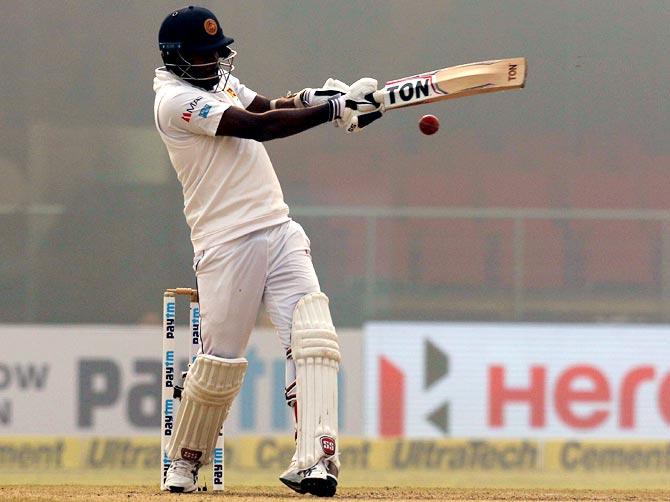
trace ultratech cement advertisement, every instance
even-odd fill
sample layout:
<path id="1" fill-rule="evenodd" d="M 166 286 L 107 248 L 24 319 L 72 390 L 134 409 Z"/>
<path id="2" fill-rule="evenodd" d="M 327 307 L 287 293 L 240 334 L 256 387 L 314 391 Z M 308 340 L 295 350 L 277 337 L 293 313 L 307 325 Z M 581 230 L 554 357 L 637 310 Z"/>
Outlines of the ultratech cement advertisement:
<path id="1" fill-rule="evenodd" d="M 503 438 L 668 438 L 670 434 L 670 328 L 646 326 L 395 323 L 374 323 L 365 328 L 366 412 L 365 434 L 372 436 L 424 438 L 454 437 Z M 565 452 L 567 464 L 579 466 L 582 453 L 576 449 Z"/>
<path id="2" fill-rule="evenodd" d="M 160 423 L 161 327 L 131 326 L 24 326 L 0 325 L 0 437 L 10 435 L 116 436 L 120 437 L 158 435 Z M 291 415 L 284 398 L 284 357 L 275 334 L 271 329 L 259 329 L 253 333 L 247 355 L 249 366 L 243 388 L 234 405 L 225 427 L 228 434 L 286 434 L 292 437 L 293 426 Z M 340 413 L 343 433 L 359 435 L 363 431 L 360 404 L 362 400 L 361 331 L 339 330 L 343 363 L 340 375 Z M 187 362 L 188 328 L 178 328 L 177 339 L 183 354 L 176 362 L 184 369 Z"/>
<path id="3" fill-rule="evenodd" d="M 456 486 L 526 486 L 535 484 L 550 487 L 588 487 L 603 486 L 624 488 L 643 484 L 646 488 L 665 487 L 670 483 L 670 441 L 615 441 L 469 440 L 445 439 L 433 440 L 344 438 L 341 442 L 341 481 L 351 486 L 409 486 L 450 484 Z M 72 482 L 99 484 L 141 484 L 158 485 L 159 439 L 155 437 L 113 438 L 12 437 L 0 438 L 0 484 Z M 226 439 L 224 459 L 225 483 L 233 485 L 278 484 L 277 476 L 289 463 L 294 447 L 292 439 L 285 436 L 241 436 Z"/>

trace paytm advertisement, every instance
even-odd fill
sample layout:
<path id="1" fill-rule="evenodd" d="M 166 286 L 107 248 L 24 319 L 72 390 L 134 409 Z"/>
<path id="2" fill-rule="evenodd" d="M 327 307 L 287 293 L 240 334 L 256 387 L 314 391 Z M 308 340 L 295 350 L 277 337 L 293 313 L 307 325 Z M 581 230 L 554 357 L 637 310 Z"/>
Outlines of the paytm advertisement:
<path id="1" fill-rule="evenodd" d="M 365 433 L 372 436 L 429 438 L 450 437 L 505 438 L 541 438 L 664 439 L 670 435 L 670 328 L 662 326 L 487 324 L 402 323 L 370 323 L 365 328 L 364 346 L 366 381 Z"/>
<path id="2" fill-rule="evenodd" d="M 86 326 L 0 325 L 0 436 L 15 435 L 115 436 L 120 437 L 158 435 L 160 427 L 161 352 L 161 326 Z M 284 397 L 284 378 L 285 358 L 273 329 L 256 329 L 252 335 L 246 356 L 249 364 L 242 389 L 226 422 L 226 432 L 232 434 L 289 434 L 292 438 L 293 420 Z M 343 330 L 339 332 L 343 366 L 339 376 L 340 389 L 339 406 L 341 429 L 344 434 L 361 435 L 363 420 L 359 410 L 362 399 L 361 374 L 361 330 Z M 177 351 L 175 366 L 182 371 L 187 368 L 189 336 L 186 326 L 177 328 Z"/>

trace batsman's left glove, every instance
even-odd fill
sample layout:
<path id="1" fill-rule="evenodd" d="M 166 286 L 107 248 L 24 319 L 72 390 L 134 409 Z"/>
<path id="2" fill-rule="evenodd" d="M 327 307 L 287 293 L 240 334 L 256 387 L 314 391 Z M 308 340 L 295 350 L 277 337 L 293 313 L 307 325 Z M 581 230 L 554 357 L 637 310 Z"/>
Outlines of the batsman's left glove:
<path id="1" fill-rule="evenodd" d="M 294 96 L 294 104 L 295 108 L 305 108 L 326 102 L 328 99 L 346 94 L 350 89 L 347 84 L 337 79 L 329 78 L 323 85 L 321 88 L 305 88 Z"/>

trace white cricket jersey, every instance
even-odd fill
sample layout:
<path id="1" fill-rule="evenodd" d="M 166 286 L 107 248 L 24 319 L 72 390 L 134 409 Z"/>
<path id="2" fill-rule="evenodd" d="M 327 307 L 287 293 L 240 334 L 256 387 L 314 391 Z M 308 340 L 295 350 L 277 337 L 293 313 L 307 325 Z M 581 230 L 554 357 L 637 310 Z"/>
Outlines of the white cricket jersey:
<path id="1" fill-rule="evenodd" d="M 257 95 L 231 75 L 224 91 L 209 92 L 185 82 L 166 70 L 157 69 L 154 84 L 156 95 L 154 109 L 155 122 L 183 188 L 185 217 L 191 230 L 191 240 L 196 253 L 263 228 L 290 220 L 279 182 L 265 148 L 260 142 L 228 136 L 215 136 L 222 115 L 231 105 L 246 109 Z"/>

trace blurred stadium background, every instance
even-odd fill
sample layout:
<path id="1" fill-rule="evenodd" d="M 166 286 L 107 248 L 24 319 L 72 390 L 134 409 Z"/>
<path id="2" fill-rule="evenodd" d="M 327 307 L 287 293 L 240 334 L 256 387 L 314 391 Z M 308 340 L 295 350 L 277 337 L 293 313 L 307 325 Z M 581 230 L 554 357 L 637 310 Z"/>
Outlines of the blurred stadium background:
<path id="1" fill-rule="evenodd" d="M 534 460 L 511 473 L 492 467 L 483 479 L 480 464 L 456 472 L 441 460 L 407 479 L 432 484 L 663 486 L 669 479 L 670 386 L 667 382 L 670 305 L 670 122 L 668 102 L 670 4 L 665 1 L 436 0 L 296 1 L 200 1 L 218 15 L 226 33 L 235 38 L 237 77 L 262 94 L 273 97 L 336 77 L 349 81 L 368 75 L 383 81 L 429 69 L 500 57 L 526 56 L 529 62 L 529 83 L 523 91 L 455 101 L 393 113 L 360 135 L 350 136 L 326 126 L 267 145 L 293 215 L 307 230 L 321 284 L 331 299 L 334 321 L 350 336 L 351 366 L 345 365 L 345 430 L 360 460 L 370 440 L 376 468 L 385 469 L 396 441 L 426 440 L 435 448 L 477 438 L 494 438 L 491 447 L 504 449 L 504 441 L 538 441 Z M 116 466 L 126 479 L 152 484 L 158 431 L 151 431 L 157 401 L 142 402 L 142 367 L 133 357 L 159 357 L 160 294 L 167 287 L 194 285 L 188 232 L 181 213 L 181 190 L 153 124 L 152 70 L 161 63 L 156 44 L 158 26 L 169 10 L 183 5 L 176 1 L 4 0 L 0 24 L 3 42 L 0 233 L 0 482 L 37 481 L 36 464 L 71 481 L 95 481 L 91 441 L 127 440 L 147 454 Z M 572 390 L 587 394 L 571 413 L 585 418 L 609 402 L 603 427 L 572 428 L 559 420 L 561 412 L 547 411 L 549 426 L 538 430 L 527 418 L 530 397 L 506 406 L 513 429 L 460 429 L 459 420 L 486 421 L 492 405 L 476 391 L 462 391 L 478 377 L 463 373 L 449 340 L 460 346 L 473 369 L 478 355 L 465 341 L 483 335 L 478 328 L 495 330 L 482 372 L 500 360 L 517 380 L 508 380 L 505 388 L 532 388 L 528 367 L 546 364 L 548 387 L 576 364 L 596 366 L 608 382 L 606 397 L 597 375 L 578 373 Z M 383 393 L 383 374 L 410 390 L 415 383 L 392 378 L 404 361 L 376 368 L 375 339 L 387 340 L 400 326 L 401 352 L 420 347 L 415 363 L 436 379 L 448 374 L 463 393 L 464 416 L 454 394 L 450 408 L 437 410 L 425 428 L 411 433 L 412 416 L 403 416 L 406 428 L 375 429 L 380 409 L 367 409 L 370 393 Z M 261 361 L 257 382 L 270 382 L 263 392 L 249 384 L 231 429 L 239 451 L 250 452 L 269 437 L 290 448 L 290 424 L 281 412 L 254 422 L 266 397 L 279 393 L 276 365 L 281 353 L 261 315 L 251 354 Z M 613 441 L 616 459 L 578 474 L 565 471 L 565 441 Z M 231 462 L 231 483 L 245 481 L 239 472 L 259 472 L 257 480 L 273 479 L 283 461 L 264 465 L 250 453 L 249 459 Z M 435 113 L 443 123 L 437 136 L 420 136 L 416 122 L 423 113 Z M 104 351 L 92 357 L 102 335 L 111 337 L 109 355 L 118 370 L 103 365 Z M 26 371 L 38 371 L 48 365 L 42 384 L 20 385 Z M 114 350 L 119 341 L 139 337 L 141 349 Z M 626 375 L 638 368 L 652 369 L 630 379 L 629 395 L 624 393 Z M 632 428 L 622 425 L 621 415 L 641 413 Z M 104 401 L 112 383 L 116 374 L 118 397 Z M 80 380 L 86 368 L 103 382 Z M 72 365 L 58 382 L 59 362 Z M 38 403 L 52 400 L 55 408 L 45 413 Z M 636 398 L 642 411 L 624 411 Z M 553 360 L 538 340 L 557 351 Z M 397 323 L 435 321 L 430 325 Z"/>

